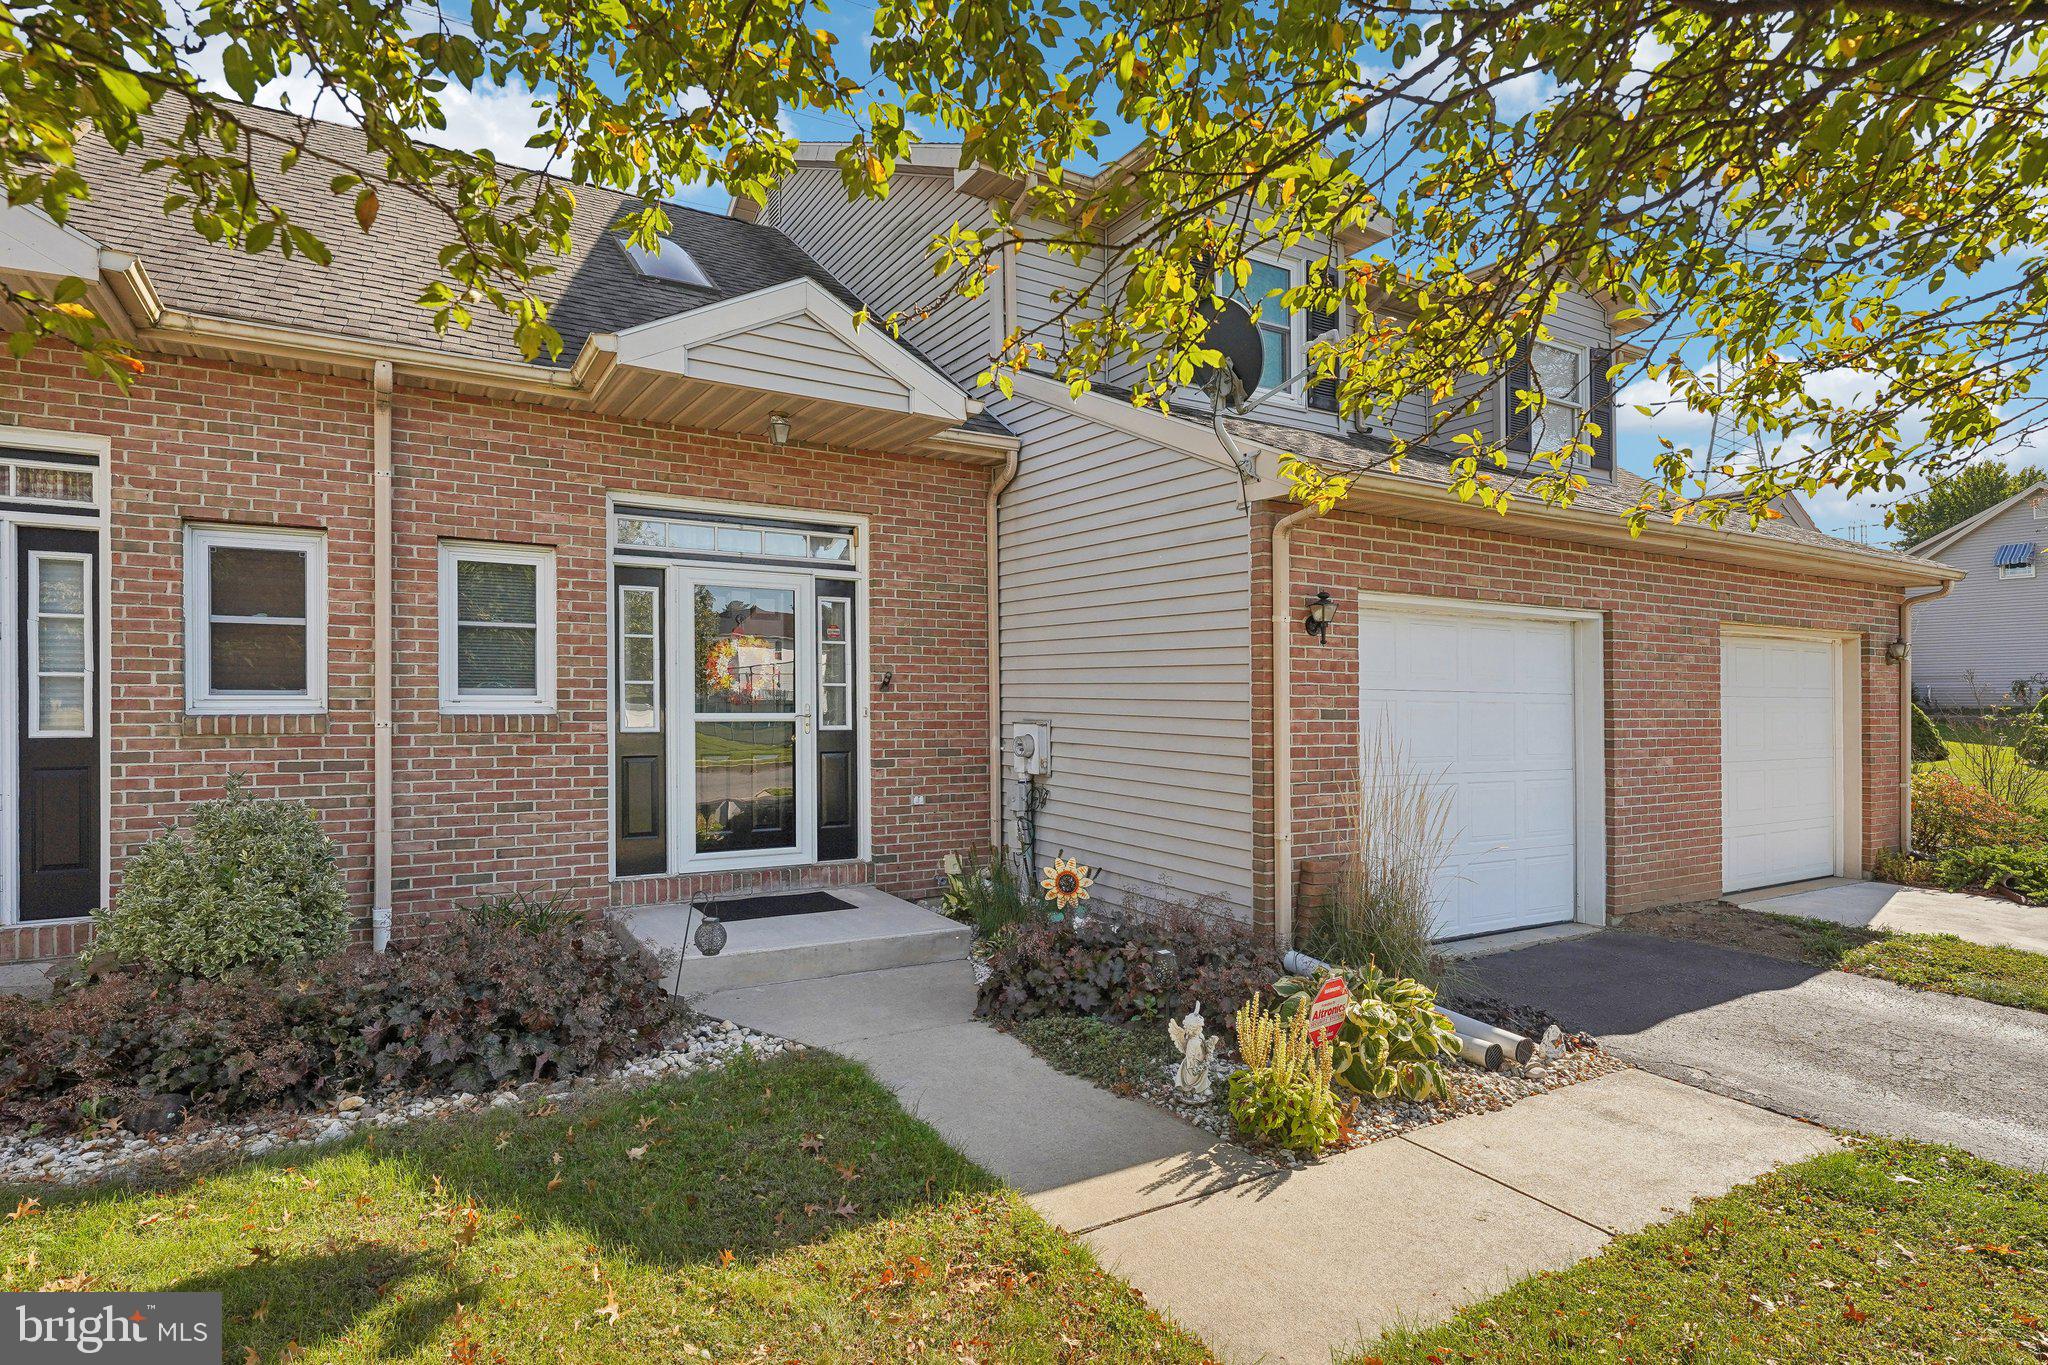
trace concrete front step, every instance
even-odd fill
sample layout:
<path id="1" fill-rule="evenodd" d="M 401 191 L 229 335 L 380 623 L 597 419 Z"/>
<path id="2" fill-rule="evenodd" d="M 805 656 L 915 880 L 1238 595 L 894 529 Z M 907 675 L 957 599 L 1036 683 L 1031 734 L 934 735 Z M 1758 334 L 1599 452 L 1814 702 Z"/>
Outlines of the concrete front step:
<path id="1" fill-rule="evenodd" d="M 969 927 L 871 887 L 828 887 L 829 893 L 852 903 L 846 910 L 726 922 L 728 942 L 719 955 L 705 958 L 691 941 L 700 917 L 686 904 L 651 906 L 623 912 L 622 921 L 635 939 L 656 952 L 681 955 L 671 967 L 667 987 L 674 995 L 696 997 L 719 991 L 966 959 L 973 938 Z"/>

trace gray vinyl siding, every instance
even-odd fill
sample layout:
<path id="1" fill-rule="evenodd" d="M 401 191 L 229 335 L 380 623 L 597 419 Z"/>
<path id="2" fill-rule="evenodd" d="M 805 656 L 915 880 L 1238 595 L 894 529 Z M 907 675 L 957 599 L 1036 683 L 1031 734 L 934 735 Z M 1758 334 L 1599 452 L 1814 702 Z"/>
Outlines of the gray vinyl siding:
<path id="1" fill-rule="evenodd" d="M 2036 520 L 2030 503 L 2024 500 L 1932 556 L 1969 574 L 1946 597 L 1912 608 L 1912 675 L 1915 692 L 1940 707 L 1960 708 L 2003 699 L 2017 680 L 2030 680 L 2038 696 L 2040 679 L 2048 678 L 2048 565 L 2041 565 L 2032 579 L 2001 579 L 1992 561 L 1999 545 L 2032 541 L 2048 549 L 2048 519 Z"/>
<path id="2" fill-rule="evenodd" d="M 999 557 L 1004 734 L 1020 722 L 1051 724 L 1053 763 L 1037 825 L 1039 862 L 1064 853 L 1098 869 L 1100 896 L 1142 910 L 1176 902 L 1244 919 L 1251 913 L 1250 534 L 1234 477 L 1204 461 L 1028 401 L 1002 405 L 1000 413 L 1024 443 L 1018 476 L 1002 500 Z M 1017 784 L 1005 782 L 1010 841 L 1016 843 Z"/>

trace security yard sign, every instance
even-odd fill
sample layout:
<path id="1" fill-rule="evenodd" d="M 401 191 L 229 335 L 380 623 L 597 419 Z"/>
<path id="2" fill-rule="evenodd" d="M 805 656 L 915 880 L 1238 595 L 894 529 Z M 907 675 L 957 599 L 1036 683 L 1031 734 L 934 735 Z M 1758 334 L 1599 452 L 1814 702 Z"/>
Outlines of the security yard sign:
<path id="1" fill-rule="evenodd" d="M 1311 1003 L 1308 1018 L 1308 1038 L 1313 1043 L 1327 1043 L 1335 1038 L 1345 1020 L 1349 999 L 1348 985 L 1342 977 L 1333 975 L 1324 982 Z"/>

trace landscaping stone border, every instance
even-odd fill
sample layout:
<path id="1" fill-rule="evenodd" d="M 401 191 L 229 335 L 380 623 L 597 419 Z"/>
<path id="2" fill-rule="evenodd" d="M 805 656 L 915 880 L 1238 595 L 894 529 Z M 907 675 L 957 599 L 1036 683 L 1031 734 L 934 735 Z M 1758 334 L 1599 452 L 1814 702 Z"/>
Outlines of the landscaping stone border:
<path id="1" fill-rule="evenodd" d="M 259 1157 L 292 1146 L 324 1146 L 359 1132 L 468 1113 L 566 1101 L 603 1091 L 631 1089 L 660 1079 L 716 1069 L 746 1050 L 768 1057 L 801 1046 L 722 1020 L 700 1019 L 672 1038 L 664 1050 L 634 1058 L 609 1073 L 529 1083 L 495 1092 L 348 1096 L 326 1110 L 279 1113 L 227 1123 L 193 1122 L 166 1135 L 140 1136 L 122 1131 L 89 1135 L 0 1136 L 0 1183 L 40 1183 L 68 1186 L 218 1164 L 230 1159 Z"/>

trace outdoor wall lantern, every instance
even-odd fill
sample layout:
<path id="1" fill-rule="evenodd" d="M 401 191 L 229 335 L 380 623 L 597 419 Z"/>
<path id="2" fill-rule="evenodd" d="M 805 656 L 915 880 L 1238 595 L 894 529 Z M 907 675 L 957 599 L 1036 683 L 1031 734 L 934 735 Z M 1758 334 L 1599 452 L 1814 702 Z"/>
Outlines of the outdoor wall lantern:
<path id="1" fill-rule="evenodd" d="M 1325 642 L 1334 613 L 1334 604 L 1327 590 L 1318 592 L 1310 604 L 1304 617 L 1304 627 L 1309 634 L 1320 642 Z"/>
<path id="2" fill-rule="evenodd" d="M 1909 646 L 1903 638 L 1896 638 L 1885 646 L 1885 657 L 1894 664 L 1903 663 L 1909 655 Z"/>
<path id="3" fill-rule="evenodd" d="M 769 435 L 773 444 L 777 446 L 784 446 L 789 442 L 791 431 L 791 420 L 786 414 L 777 413 L 771 415 L 768 420 Z"/>

